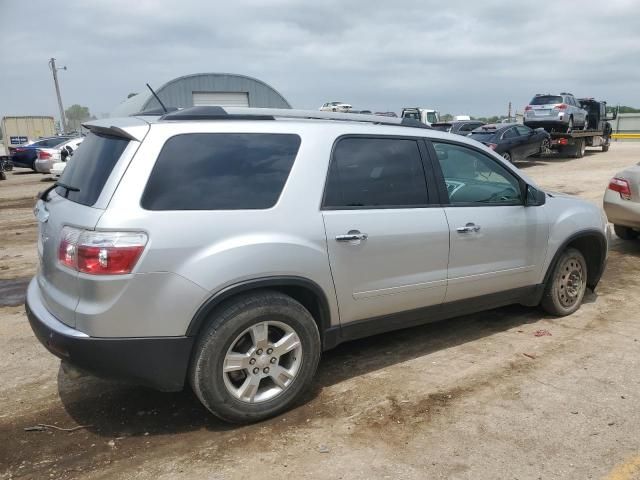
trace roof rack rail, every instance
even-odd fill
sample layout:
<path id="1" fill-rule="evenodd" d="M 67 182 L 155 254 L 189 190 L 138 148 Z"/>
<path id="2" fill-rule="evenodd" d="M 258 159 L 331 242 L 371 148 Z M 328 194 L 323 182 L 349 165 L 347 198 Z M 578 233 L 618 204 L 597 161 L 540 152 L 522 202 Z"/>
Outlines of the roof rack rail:
<path id="1" fill-rule="evenodd" d="M 317 111 L 313 110 L 280 109 L 260 108 L 205 106 L 197 106 L 180 110 L 163 115 L 159 120 L 274 120 L 278 118 L 329 120 L 378 124 L 430 129 L 431 127 L 414 119 L 388 117 L 375 115 Z"/>

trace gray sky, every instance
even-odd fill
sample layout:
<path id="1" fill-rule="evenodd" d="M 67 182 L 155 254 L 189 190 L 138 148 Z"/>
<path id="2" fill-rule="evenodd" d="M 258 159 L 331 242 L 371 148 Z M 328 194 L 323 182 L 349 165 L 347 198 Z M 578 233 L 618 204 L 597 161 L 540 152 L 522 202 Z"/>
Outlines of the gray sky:
<path id="1" fill-rule="evenodd" d="M 64 107 L 77 103 L 88 106 L 94 115 L 110 111 L 130 93 L 143 91 L 145 81 L 156 87 L 177 76 L 201 72 L 224 72 L 245 74 L 264 80 L 282 93 L 295 108 L 318 108 L 324 101 L 345 100 L 358 109 L 398 111 L 404 106 L 434 107 L 445 113 L 478 115 L 505 114 L 509 100 L 520 111 L 534 93 L 568 91 L 580 96 L 591 96 L 640 108 L 640 2 L 635 0 L 581 0 L 513 2 L 485 0 L 476 2 L 417 0 L 413 1 L 325 0 L 318 2 L 282 0 L 271 1 L 119 0 L 98 1 L 0 0 L 0 48 L 2 63 L 0 71 L 0 115 L 57 115 L 54 87 L 46 61 L 52 56 L 69 69 L 59 73 Z"/>

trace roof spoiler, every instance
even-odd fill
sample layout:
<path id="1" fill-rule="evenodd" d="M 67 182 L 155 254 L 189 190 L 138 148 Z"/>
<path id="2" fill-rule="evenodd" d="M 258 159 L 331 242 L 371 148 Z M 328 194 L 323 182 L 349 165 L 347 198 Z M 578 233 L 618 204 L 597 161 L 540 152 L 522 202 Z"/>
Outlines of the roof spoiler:
<path id="1" fill-rule="evenodd" d="M 83 124 L 82 126 L 88 130 L 93 133 L 111 136 L 127 139 L 127 140 L 140 141 L 140 140 L 128 132 L 118 127 L 114 126 L 107 127 L 89 124 Z"/>

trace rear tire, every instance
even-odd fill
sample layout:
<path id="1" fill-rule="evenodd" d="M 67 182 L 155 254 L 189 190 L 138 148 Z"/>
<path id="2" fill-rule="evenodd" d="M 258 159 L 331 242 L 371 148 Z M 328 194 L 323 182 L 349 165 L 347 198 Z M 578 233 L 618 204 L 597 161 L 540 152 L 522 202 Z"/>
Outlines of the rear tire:
<path id="1" fill-rule="evenodd" d="M 189 376 L 193 390 L 204 406 L 215 415 L 226 421 L 236 423 L 248 423 L 270 418 L 288 409 L 311 384 L 320 358 L 321 344 L 318 328 L 312 316 L 307 309 L 293 298 L 275 291 L 262 291 L 241 296 L 225 304 L 216 311 L 200 336 L 195 349 Z"/>
<path id="2" fill-rule="evenodd" d="M 546 284 L 541 304 L 542 308 L 549 314 L 560 317 L 570 315 L 580 308 L 586 289 L 586 284 L 588 271 L 586 262 L 581 252 L 573 248 L 569 248 L 561 254 L 557 262 L 553 267 L 553 271 Z"/>
<path id="3" fill-rule="evenodd" d="M 633 240 L 637 239 L 640 234 L 639 232 L 629 227 L 624 226 L 620 225 L 614 225 L 614 231 L 617 236 L 623 240 Z"/>
<path id="4" fill-rule="evenodd" d="M 566 133 L 571 133 L 574 127 L 574 121 L 572 115 L 569 119 L 566 129 Z"/>
<path id="5" fill-rule="evenodd" d="M 511 154 L 508 151 L 501 154 L 504 159 L 508 162 L 512 163 L 513 162 Z"/>
<path id="6" fill-rule="evenodd" d="M 586 151 L 586 143 L 584 138 L 580 138 L 576 140 L 575 149 L 573 157 L 576 158 L 583 158 Z"/>

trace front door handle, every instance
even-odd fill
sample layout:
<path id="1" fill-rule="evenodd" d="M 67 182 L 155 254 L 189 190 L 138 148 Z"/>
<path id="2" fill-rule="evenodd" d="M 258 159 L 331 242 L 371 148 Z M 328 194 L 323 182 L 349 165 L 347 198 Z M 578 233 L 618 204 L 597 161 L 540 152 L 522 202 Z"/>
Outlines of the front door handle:
<path id="1" fill-rule="evenodd" d="M 335 237 L 336 241 L 343 242 L 358 241 L 362 241 L 368 239 L 368 235 L 357 230 L 351 230 L 346 234 L 338 235 Z"/>
<path id="2" fill-rule="evenodd" d="M 463 227 L 459 227 L 456 229 L 458 233 L 476 233 L 480 231 L 481 227 L 471 222 L 469 222 Z"/>

